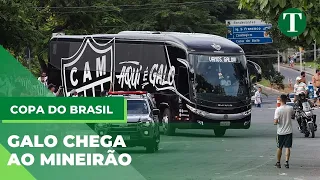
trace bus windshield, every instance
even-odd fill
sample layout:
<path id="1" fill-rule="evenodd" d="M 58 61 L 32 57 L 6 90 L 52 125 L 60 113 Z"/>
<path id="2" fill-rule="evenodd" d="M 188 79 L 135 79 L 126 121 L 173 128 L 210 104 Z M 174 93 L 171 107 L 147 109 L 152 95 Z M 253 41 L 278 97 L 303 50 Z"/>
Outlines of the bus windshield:
<path id="1" fill-rule="evenodd" d="M 196 82 L 194 90 L 196 91 L 196 97 L 200 99 L 214 101 L 222 101 L 225 97 L 229 97 L 232 99 L 247 99 L 249 96 L 249 80 L 246 65 L 246 60 L 244 55 L 232 56 L 221 56 L 199 55 L 191 54 L 190 57 L 191 64 L 193 64 L 193 68 L 195 73 L 195 78 Z"/>

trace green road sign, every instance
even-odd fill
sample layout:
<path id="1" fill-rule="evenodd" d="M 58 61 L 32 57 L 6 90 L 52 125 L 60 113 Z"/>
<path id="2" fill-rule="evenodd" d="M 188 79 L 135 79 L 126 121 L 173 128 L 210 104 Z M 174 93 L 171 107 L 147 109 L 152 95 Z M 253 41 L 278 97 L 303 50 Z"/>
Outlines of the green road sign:
<path id="1" fill-rule="evenodd" d="M 298 36 L 303 33 L 306 27 L 306 18 L 305 14 L 301 10 L 294 8 L 290 8 L 281 13 L 280 17 L 279 15 L 278 24 L 279 28 L 282 33 L 287 36 L 292 37 Z"/>

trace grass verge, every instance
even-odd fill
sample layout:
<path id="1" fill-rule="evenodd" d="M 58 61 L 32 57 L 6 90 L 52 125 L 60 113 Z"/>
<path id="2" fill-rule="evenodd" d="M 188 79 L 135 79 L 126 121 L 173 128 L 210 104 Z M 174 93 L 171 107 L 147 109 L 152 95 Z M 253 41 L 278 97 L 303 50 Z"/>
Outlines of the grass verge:
<path id="1" fill-rule="evenodd" d="M 262 79 L 259 83 L 258 81 L 258 83 L 264 86 L 269 87 L 270 87 L 270 81 L 263 78 Z"/>
<path id="2" fill-rule="evenodd" d="M 283 89 L 281 89 L 276 86 L 271 86 L 271 84 L 269 80 L 262 78 L 263 79 L 259 82 L 257 83 L 259 84 L 266 87 L 270 87 L 271 88 L 282 92 L 289 93 L 293 92 L 293 87 L 291 87 L 287 84 L 285 84 L 285 88 Z"/>
<path id="3" fill-rule="evenodd" d="M 315 68 L 315 67 L 319 67 L 319 64 L 318 64 L 314 62 L 306 62 L 305 65 L 306 67 Z"/>

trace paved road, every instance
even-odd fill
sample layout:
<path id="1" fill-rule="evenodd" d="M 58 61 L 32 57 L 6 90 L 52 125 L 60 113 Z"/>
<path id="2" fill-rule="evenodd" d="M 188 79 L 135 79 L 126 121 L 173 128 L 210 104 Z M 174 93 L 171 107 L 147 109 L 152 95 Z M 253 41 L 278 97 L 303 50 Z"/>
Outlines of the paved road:
<path id="1" fill-rule="evenodd" d="M 133 156 L 132 164 L 146 179 L 155 180 L 161 180 L 165 179 L 176 180 L 213 180 L 222 179 L 239 180 L 243 179 L 248 180 L 272 180 L 276 179 L 291 180 L 307 180 L 320 179 L 320 134 L 316 132 L 316 139 L 306 138 L 296 130 L 297 125 L 294 120 L 294 146 L 292 152 L 291 165 L 290 169 L 278 169 L 274 167 L 275 161 L 276 139 L 275 141 L 276 128 L 273 124 L 273 118 L 276 96 L 269 97 L 261 109 L 254 108 L 252 116 L 252 125 L 250 129 L 246 130 L 227 130 L 226 137 L 215 137 L 212 130 L 178 130 L 177 136 L 162 136 L 160 148 L 160 151 L 155 154 L 144 154 L 144 148 L 134 148 L 127 151 Z M 319 116 L 320 112 L 316 112 Z"/>
<path id="2" fill-rule="evenodd" d="M 280 70 L 281 73 L 284 77 L 285 75 L 284 83 L 287 84 L 288 84 L 290 78 L 291 79 L 292 79 L 293 82 L 292 82 L 294 85 L 296 77 L 300 75 L 300 72 L 289 68 L 283 67 L 281 65 Z M 307 80 L 310 81 L 311 81 L 312 76 L 308 74 L 307 75 Z"/>

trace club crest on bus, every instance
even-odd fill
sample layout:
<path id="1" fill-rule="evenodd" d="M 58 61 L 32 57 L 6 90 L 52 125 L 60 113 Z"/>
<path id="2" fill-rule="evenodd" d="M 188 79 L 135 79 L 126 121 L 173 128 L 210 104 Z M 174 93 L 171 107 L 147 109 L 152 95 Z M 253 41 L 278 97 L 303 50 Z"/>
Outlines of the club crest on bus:
<path id="1" fill-rule="evenodd" d="M 84 96 L 95 96 L 96 92 L 103 91 L 107 87 L 109 87 L 112 79 L 112 74 L 111 72 L 114 60 L 114 38 L 108 42 L 104 44 L 99 43 L 95 41 L 92 37 L 88 37 L 83 40 L 81 45 L 77 51 L 73 56 L 64 58 L 61 59 L 61 72 L 62 82 L 64 90 L 65 96 L 69 96 L 71 91 L 74 90 L 80 94 Z"/>

